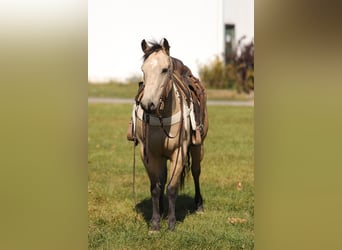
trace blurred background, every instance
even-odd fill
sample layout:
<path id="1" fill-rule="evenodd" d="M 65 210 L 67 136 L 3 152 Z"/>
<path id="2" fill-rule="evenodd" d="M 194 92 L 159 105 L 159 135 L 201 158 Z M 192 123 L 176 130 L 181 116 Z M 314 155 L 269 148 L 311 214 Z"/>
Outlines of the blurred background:
<path id="1" fill-rule="evenodd" d="M 75 0 L 44 1 L 40 0 L 6 0 L 0 2 L 1 68 L 0 114 L 1 118 L 1 165 L 0 169 L 1 225 L 1 246 L 5 249 L 86 249 L 88 240 L 87 187 L 87 144 L 88 80 L 101 81 L 116 78 L 123 80 L 139 72 L 141 61 L 140 40 L 167 37 L 171 45 L 171 54 L 182 59 L 196 74 L 197 64 L 208 64 L 224 51 L 224 21 L 218 26 L 220 14 L 215 15 L 213 20 L 205 22 L 209 12 L 219 13 L 218 8 L 227 2 L 199 1 L 192 5 L 187 4 L 193 1 L 149 2 L 112 1 L 115 8 L 108 8 L 98 0 L 83 1 Z M 255 2 L 256 63 L 255 76 L 259 84 L 255 89 L 255 249 L 342 249 L 340 233 L 342 203 L 341 198 L 341 126 L 341 54 L 342 34 L 338 24 L 341 23 L 341 1 L 319 1 L 297 0 L 281 1 L 259 0 Z M 124 57 L 104 67 L 103 58 L 117 58 L 118 53 L 111 51 L 101 52 L 110 43 L 127 52 Z M 178 16 L 187 16 L 187 26 L 175 25 L 179 39 L 160 20 L 176 20 Z M 139 25 L 149 18 L 166 33 L 147 32 Z M 116 70 L 117 74 L 96 76 L 91 63 L 99 64 L 98 68 Z M 208 48 L 214 48 L 214 52 L 190 60 L 185 57 Z M 127 31 L 122 33 L 102 29 L 104 22 L 113 27 L 127 26 Z M 100 34 L 115 34 L 115 39 L 103 39 L 98 43 L 93 42 Z M 101 13 L 102 25 L 93 25 L 94 12 Z M 227 23 L 235 25 L 235 42 L 245 35 L 239 33 L 238 23 Z M 126 62 L 133 66 L 123 76 L 124 69 L 119 64 Z M 106 18 L 120 14 L 125 17 L 114 22 Z M 212 38 L 218 36 L 209 32 L 221 29 L 221 39 Z M 93 58 L 102 54 L 108 55 L 97 60 Z M 212 30 L 203 28 L 213 22 Z M 192 39 L 195 34 L 200 34 L 200 39 Z M 97 53 L 93 52 L 92 46 L 97 46 Z M 248 43 L 252 39 L 247 37 L 243 40 Z M 135 34 L 136 38 L 130 37 L 128 33 Z M 169 11 L 176 5 L 176 11 Z M 99 34 L 92 35 L 97 29 Z"/>
<path id="2" fill-rule="evenodd" d="M 141 77 L 142 51 L 140 45 L 142 39 L 161 41 L 164 37 L 168 39 L 171 47 L 171 56 L 178 58 L 190 68 L 195 76 L 200 77 L 208 87 L 237 89 L 248 92 L 254 87 L 253 71 L 254 67 L 254 2 L 250 0 L 241 1 L 237 0 L 218 0 L 214 1 L 200 0 L 190 0 L 186 1 L 176 0 L 171 3 L 164 1 L 151 0 L 143 1 L 136 0 L 118 1 L 103 0 L 99 1 L 89 1 L 88 16 L 88 79 L 90 83 L 106 83 L 115 82 L 124 83 L 137 82 Z"/>

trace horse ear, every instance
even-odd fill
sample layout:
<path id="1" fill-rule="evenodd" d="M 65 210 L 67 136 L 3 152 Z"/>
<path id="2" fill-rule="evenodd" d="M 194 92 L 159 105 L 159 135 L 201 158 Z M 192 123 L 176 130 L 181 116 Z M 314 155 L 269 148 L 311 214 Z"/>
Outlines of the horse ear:
<path id="1" fill-rule="evenodd" d="M 169 55 L 169 51 L 170 47 L 168 42 L 166 38 L 165 39 L 164 37 L 162 46 L 163 48 L 167 54 L 168 55 Z"/>
<path id="2" fill-rule="evenodd" d="M 145 40 L 144 38 L 141 43 L 141 47 L 144 53 L 146 53 L 146 51 L 147 51 L 149 47 L 146 41 Z"/>

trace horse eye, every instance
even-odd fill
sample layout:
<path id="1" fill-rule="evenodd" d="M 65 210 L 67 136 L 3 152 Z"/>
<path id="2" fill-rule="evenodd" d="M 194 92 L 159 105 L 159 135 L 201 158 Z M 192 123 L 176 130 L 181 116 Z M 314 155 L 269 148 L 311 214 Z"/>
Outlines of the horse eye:
<path id="1" fill-rule="evenodd" d="M 168 72 L 168 68 L 163 68 L 162 71 L 162 73 L 167 73 Z"/>

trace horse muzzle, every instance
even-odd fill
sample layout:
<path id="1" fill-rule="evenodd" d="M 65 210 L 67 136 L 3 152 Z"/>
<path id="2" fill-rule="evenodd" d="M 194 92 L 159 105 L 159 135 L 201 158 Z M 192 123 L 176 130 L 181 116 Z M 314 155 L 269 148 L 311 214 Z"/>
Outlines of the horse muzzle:
<path id="1" fill-rule="evenodd" d="M 147 112 L 148 113 L 155 113 L 157 109 L 157 105 L 156 105 L 152 102 L 145 103 L 141 102 L 140 104 L 143 110 Z"/>

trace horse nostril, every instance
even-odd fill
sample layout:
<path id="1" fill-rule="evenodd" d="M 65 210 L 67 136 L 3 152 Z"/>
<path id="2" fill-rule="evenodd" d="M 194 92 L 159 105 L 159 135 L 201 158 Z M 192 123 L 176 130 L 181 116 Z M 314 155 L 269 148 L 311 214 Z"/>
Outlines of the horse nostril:
<path id="1" fill-rule="evenodd" d="M 153 102 L 149 102 L 151 103 L 141 103 L 141 105 L 142 109 L 146 111 L 146 112 L 150 112 L 155 110 L 156 108 Z"/>
<path id="2" fill-rule="evenodd" d="M 148 104 L 148 109 L 149 111 L 153 111 L 155 108 L 155 106 L 152 102 Z"/>

